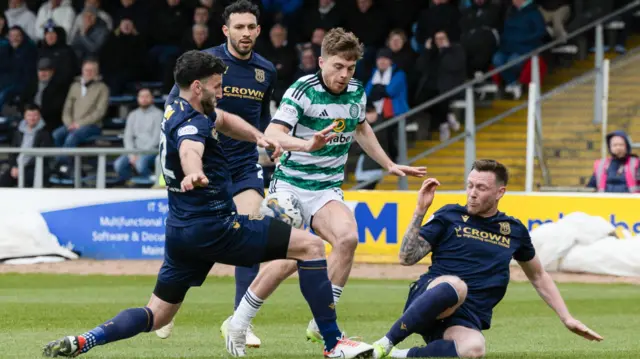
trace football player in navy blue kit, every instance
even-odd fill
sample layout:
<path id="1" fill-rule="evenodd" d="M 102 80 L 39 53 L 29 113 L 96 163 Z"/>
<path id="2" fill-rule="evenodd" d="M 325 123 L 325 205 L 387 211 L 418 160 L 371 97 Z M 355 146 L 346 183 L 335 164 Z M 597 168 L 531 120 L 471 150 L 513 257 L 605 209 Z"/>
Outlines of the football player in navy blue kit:
<path id="1" fill-rule="evenodd" d="M 480 160 L 475 162 L 467 180 L 467 203 L 465 207 L 455 204 L 445 205 L 433 214 L 422 227 L 424 217 L 432 203 L 439 182 L 432 178 L 425 181 L 420 189 L 413 219 L 403 239 L 399 256 L 402 265 L 413 265 L 432 252 L 432 264 L 428 271 L 412 284 L 403 314 L 383 338 L 374 343 L 374 357 L 413 358 L 447 357 L 478 358 L 485 356 L 485 340 L 481 332 L 490 328 L 493 308 L 503 299 L 510 279 L 509 265 L 512 258 L 517 261 L 541 297 L 556 313 L 567 329 L 589 340 L 601 341 L 602 337 L 574 318 L 570 313 L 557 287 L 538 259 L 527 228 L 518 220 L 498 211 L 498 203 L 505 193 L 509 175 L 505 166 L 493 160 Z M 401 350 L 393 347 L 414 333 L 421 334 L 427 346 Z"/>
<path id="2" fill-rule="evenodd" d="M 259 12 L 258 7 L 247 0 L 241 0 L 226 6 L 223 16 L 225 23 L 222 30 L 227 38 L 226 43 L 203 51 L 222 59 L 227 67 L 223 77 L 223 97 L 218 101 L 217 108 L 238 115 L 263 132 L 271 121 L 270 107 L 270 99 L 276 79 L 276 70 L 273 64 L 252 50 L 261 30 L 258 24 Z M 264 197 L 264 186 L 263 169 L 258 163 L 258 152 L 254 143 L 239 140 L 220 134 L 220 139 L 225 156 L 228 161 L 232 182 L 232 192 L 239 214 L 249 214 L 258 213 L 260 205 Z M 260 266 L 257 264 L 250 267 L 237 266 L 235 270 L 236 288 L 234 309 L 235 311 L 250 285 L 257 276 Z M 247 331 L 247 347 L 259 347 L 261 342 L 250 326 Z M 164 340 L 170 336 L 174 325 L 173 321 L 155 333 Z M 178 86 L 174 86 L 164 105 L 172 103 L 179 92 Z M 222 326 L 223 333 L 227 323 L 226 320 Z"/>
<path id="3" fill-rule="evenodd" d="M 165 109 L 160 145 L 161 167 L 168 186 L 169 213 L 166 224 L 165 257 L 151 298 L 146 307 L 126 309 L 103 324 L 81 335 L 64 337 L 49 343 L 42 353 L 48 357 L 73 357 L 85 353 L 94 347 L 129 338 L 141 333 L 157 329 L 169 323 L 178 311 L 190 287 L 201 286 L 215 262 L 244 266 L 277 259 L 296 259 L 298 264 L 301 291 L 322 331 L 326 343 L 324 356 L 330 358 L 358 358 L 371 357 L 373 346 L 345 338 L 337 324 L 331 284 L 328 277 L 324 245 L 320 238 L 270 217 L 238 214 L 233 199 L 231 177 L 219 137 L 221 133 L 274 151 L 276 157 L 283 151 L 277 141 L 268 139 L 257 129 L 237 116 L 215 108 L 215 101 L 223 96 L 221 86 L 225 65 L 219 58 L 203 52 L 189 51 L 177 60 L 174 77 L 180 88 L 179 96 Z M 241 336 L 226 336 L 226 349 L 233 356 L 245 356 L 245 332 Z"/>

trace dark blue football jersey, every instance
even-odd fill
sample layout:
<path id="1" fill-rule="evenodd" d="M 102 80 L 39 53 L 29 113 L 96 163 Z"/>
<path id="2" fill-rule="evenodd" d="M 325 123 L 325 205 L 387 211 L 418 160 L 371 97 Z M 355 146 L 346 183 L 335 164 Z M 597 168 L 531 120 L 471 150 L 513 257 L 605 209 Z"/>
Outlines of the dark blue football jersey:
<path id="1" fill-rule="evenodd" d="M 501 212 L 488 218 L 469 215 L 465 207 L 458 205 L 446 205 L 434 213 L 420 231 L 420 236 L 432 245 L 432 264 L 428 272 L 428 276 L 453 275 L 460 277 L 468 285 L 468 293 L 465 305 L 473 309 L 487 328 L 489 328 L 493 309 L 504 297 L 509 282 L 510 274 L 509 266 L 512 258 L 524 262 L 534 259 L 535 253 L 528 230 L 520 221 Z"/>
<path id="2" fill-rule="evenodd" d="M 166 224 L 177 227 L 187 226 L 200 219 L 221 218 L 220 225 L 229 224 L 228 218 L 236 211 L 230 188 L 231 183 L 226 161 L 218 139 L 219 136 L 215 128 L 215 111 L 212 118 L 193 109 L 187 101 L 179 97 L 165 108 L 164 117 L 161 127 L 160 157 L 163 174 L 168 188 L 168 201 L 170 209 Z M 209 181 L 208 187 L 197 187 L 191 191 L 181 192 L 181 182 L 185 176 L 182 168 L 179 151 L 181 143 L 186 139 L 199 142 L 204 144 L 203 163 L 203 171 Z"/>
<path id="3" fill-rule="evenodd" d="M 270 99 L 276 80 L 276 70 L 273 64 L 254 51 L 248 60 L 240 60 L 229 54 L 226 43 L 219 46 L 202 50 L 222 59 L 227 66 L 227 69 L 223 76 L 223 98 L 217 101 L 217 108 L 238 115 L 263 132 L 271 121 L 270 107 Z M 254 164 L 258 162 L 258 153 L 255 143 L 239 141 L 220 134 L 220 140 L 231 170 L 249 163 Z M 167 104 L 172 102 L 179 93 L 179 89 L 174 85 L 167 99 Z"/>

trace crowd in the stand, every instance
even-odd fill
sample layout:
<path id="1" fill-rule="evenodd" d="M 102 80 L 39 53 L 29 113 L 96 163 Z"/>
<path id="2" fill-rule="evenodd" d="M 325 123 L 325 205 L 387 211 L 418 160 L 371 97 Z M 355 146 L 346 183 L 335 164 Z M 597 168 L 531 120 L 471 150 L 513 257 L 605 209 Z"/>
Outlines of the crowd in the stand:
<path id="1" fill-rule="evenodd" d="M 208 48 L 224 42 L 222 11 L 232 0 L 11 0 L 0 4 L 0 116 L 20 116 L 24 118 L 11 142 L 12 146 L 31 147 L 48 146 L 75 147 L 99 134 L 112 97 L 127 94 L 137 95 L 139 107 L 127 119 L 123 145 L 132 148 L 153 148 L 158 142 L 156 132 L 149 131 L 161 120 L 162 111 L 155 107 L 153 98 L 168 92 L 173 84 L 172 71 L 176 58 L 187 50 Z M 387 120 L 456 87 L 465 81 L 539 47 L 549 40 L 567 38 L 566 24 L 577 16 L 572 10 L 574 0 L 253 0 L 261 9 L 261 34 L 255 50 L 272 62 L 278 71 L 277 82 L 272 99 L 278 104 L 288 86 L 298 77 L 318 71 L 318 57 L 323 36 L 328 29 L 341 26 L 355 33 L 365 46 L 365 55 L 358 65 L 355 77 L 365 83 L 371 110 L 376 112 L 378 120 Z M 444 101 L 428 110 L 431 129 L 439 132 L 442 141 L 461 126 L 450 111 L 450 101 Z M 130 178 L 133 173 L 150 174 L 154 161 L 148 157 L 127 156 L 117 159 L 115 167 L 122 181 Z M 520 74 L 525 63 L 502 73 L 501 86 L 515 97 L 521 96 Z M 17 179 L 15 160 L 24 161 L 31 172 L 34 162 L 27 156 L 13 156 L 11 166 L 1 174 L 0 185 L 14 184 Z M 47 162 L 47 168 L 65 172 L 71 163 L 62 157 Z M 623 53 L 627 29 L 619 33 L 615 51 Z M 158 83 L 157 87 L 139 92 L 141 82 Z M 582 11 L 587 10 L 598 1 L 584 1 Z M 629 0 L 614 0 L 616 8 L 627 4 Z"/>

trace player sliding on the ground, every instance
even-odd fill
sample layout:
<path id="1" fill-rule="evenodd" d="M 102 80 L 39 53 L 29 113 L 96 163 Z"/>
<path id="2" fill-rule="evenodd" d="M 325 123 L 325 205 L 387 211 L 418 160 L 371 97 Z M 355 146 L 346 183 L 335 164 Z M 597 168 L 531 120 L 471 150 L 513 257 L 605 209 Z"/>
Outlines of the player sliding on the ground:
<path id="1" fill-rule="evenodd" d="M 240 0 L 226 7 L 222 16 L 226 22 L 222 29 L 227 39 L 227 43 L 203 51 L 214 55 L 222 59 L 227 67 L 222 80 L 223 96 L 218 102 L 217 107 L 225 111 L 238 115 L 263 132 L 271 120 L 270 107 L 271 94 L 275 85 L 276 71 L 272 63 L 253 51 L 256 40 L 260 33 L 258 22 L 259 12 L 257 6 L 246 0 Z M 233 198 L 239 213 L 247 215 L 257 213 L 264 196 L 264 183 L 262 167 L 258 163 L 258 154 L 255 143 L 237 140 L 221 134 L 220 139 L 224 156 L 228 159 Z M 234 310 L 236 309 L 249 286 L 258 274 L 259 264 L 249 267 L 237 266 L 235 270 L 236 288 Z M 249 326 L 246 337 L 247 347 L 259 347 L 261 342 Z M 173 321 L 155 333 L 164 340 L 170 336 L 174 325 Z M 165 105 L 170 105 L 179 94 L 179 88 L 175 85 L 168 97 Z"/>
<path id="2" fill-rule="evenodd" d="M 226 67 L 220 59 L 204 52 L 188 51 L 177 60 L 174 72 L 175 81 L 180 88 L 180 96 L 166 109 L 162 127 L 160 153 L 162 170 L 167 181 L 170 210 L 166 225 L 165 259 L 158 275 L 155 289 L 146 307 L 126 309 L 103 324 L 79 336 L 67 336 L 48 344 L 44 349 L 44 355 L 50 357 L 73 357 L 86 352 L 98 345 L 103 345 L 157 329 L 169 323 L 178 311 L 190 286 L 201 286 L 215 262 L 245 266 L 267 261 L 287 258 L 297 260 L 301 291 L 320 327 L 326 342 L 324 356 L 330 358 L 348 358 L 371 357 L 373 346 L 344 338 L 337 324 L 323 243 L 319 238 L 305 231 L 293 228 L 280 221 L 267 217 L 239 215 L 234 204 L 229 171 L 219 140 L 219 132 L 240 140 L 253 142 L 260 146 L 273 149 L 276 156 L 282 150 L 277 141 L 269 139 L 254 127 L 238 117 L 215 108 L 215 101 L 222 97 L 221 81 Z M 245 356 L 245 345 L 238 345 L 227 337 L 226 348 L 232 356 Z"/>
<path id="3" fill-rule="evenodd" d="M 403 314 L 383 338 L 374 343 L 375 357 L 410 358 L 448 357 L 479 358 L 485 355 L 485 340 L 482 331 L 490 328 L 493 308 L 500 302 L 505 294 L 510 278 L 509 266 L 512 257 L 518 262 L 542 299 L 555 311 L 567 329 L 587 339 L 601 341 L 602 337 L 584 325 L 570 314 L 553 280 L 542 266 L 536 254 L 526 227 L 516 219 L 498 211 L 498 203 L 505 193 L 508 180 L 507 168 L 494 160 L 480 160 L 475 162 L 467 180 L 467 206 L 450 204 L 441 208 L 432 215 L 425 225 L 421 227 L 423 220 L 433 201 L 438 181 L 434 179 L 427 179 L 420 190 L 413 219 L 403 239 L 399 256 L 402 265 L 413 265 L 432 252 L 432 264 L 428 272 L 412 285 Z M 422 335 L 427 345 L 403 350 L 393 348 L 414 333 Z"/>
<path id="4" fill-rule="evenodd" d="M 327 33 L 322 43 L 319 64 L 321 70 L 316 74 L 305 76 L 296 81 L 286 92 L 279 108 L 265 132 L 279 140 L 286 151 L 277 167 L 270 186 L 270 193 L 291 193 L 300 199 L 305 224 L 309 226 L 322 238 L 331 244 L 333 249 L 329 257 L 329 271 L 333 289 L 334 302 L 337 303 L 349 276 L 358 242 L 358 233 L 354 214 L 344 202 L 341 186 L 344 179 L 344 169 L 351 144 L 355 139 L 367 154 L 392 174 L 400 176 L 408 175 L 421 177 L 426 174 L 426 168 L 397 165 L 385 154 L 369 124 L 365 121 L 366 93 L 361 83 L 352 79 L 357 62 L 362 56 L 362 46 L 355 34 L 336 28 Z M 256 314 L 264 300 L 273 292 L 279 283 L 296 271 L 295 261 L 275 261 L 266 265 L 260 272 L 224 330 L 234 337 L 240 337 Z M 317 131 L 327 128 L 334 125 L 333 132 L 338 135 L 323 148 L 313 151 L 308 150 L 308 143 Z M 315 320 L 310 321 L 307 331 L 307 339 L 320 342 L 324 339 Z"/>

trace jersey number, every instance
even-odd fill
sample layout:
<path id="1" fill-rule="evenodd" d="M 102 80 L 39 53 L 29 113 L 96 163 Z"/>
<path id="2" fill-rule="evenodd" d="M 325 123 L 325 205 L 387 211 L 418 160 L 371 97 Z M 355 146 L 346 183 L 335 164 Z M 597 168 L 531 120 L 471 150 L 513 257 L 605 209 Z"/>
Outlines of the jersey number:
<path id="1" fill-rule="evenodd" d="M 166 168 L 166 158 L 167 154 L 166 143 L 166 138 L 165 134 L 161 132 L 160 141 L 160 159 L 162 171 L 165 178 L 169 178 L 176 179 L 175 175 L 173 171 Z"/>
<path id="2" fill-rule="evenodd" d="M 261 165 L 257 164 L 256 165 L 258 169 L 258 173 L 257 175 L 258 179 L 263 179 L 263 167 L 262 169 Z"/>

